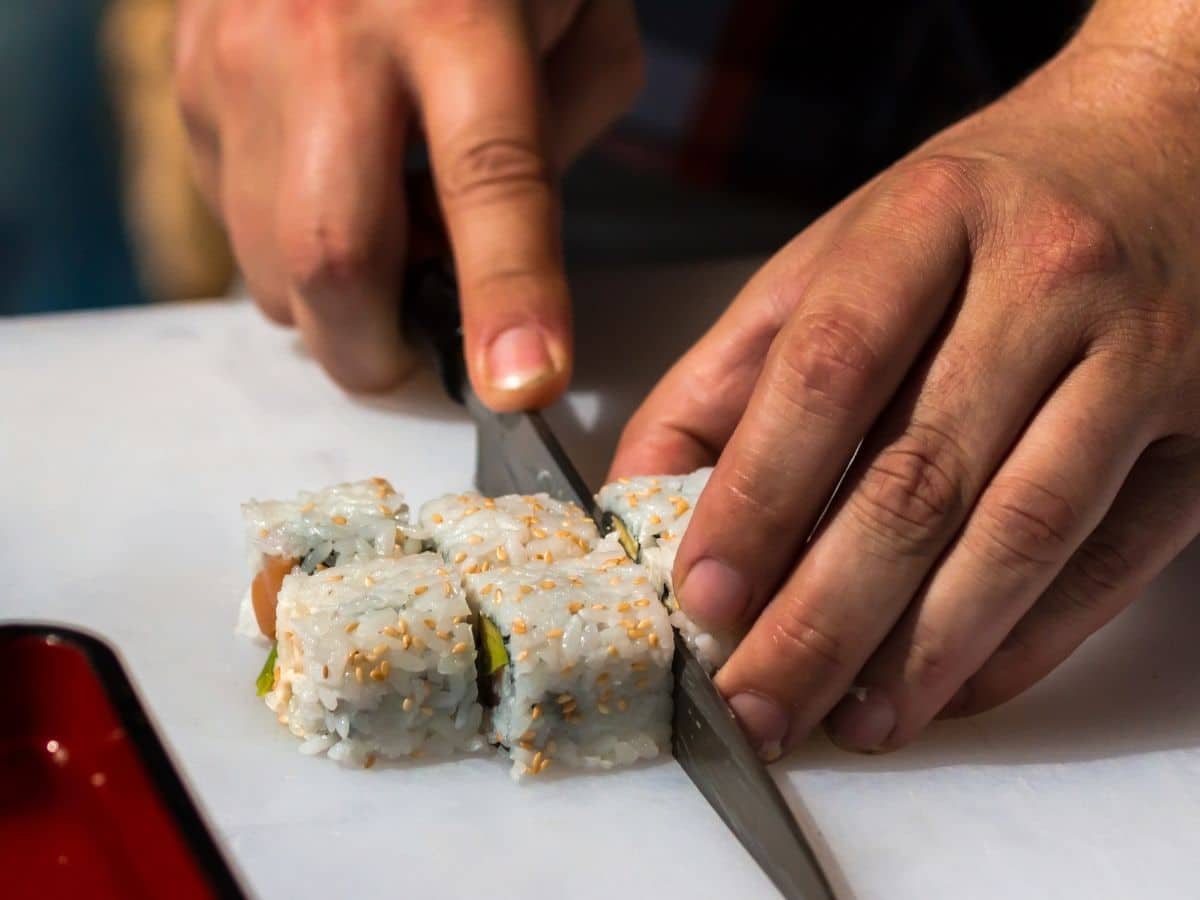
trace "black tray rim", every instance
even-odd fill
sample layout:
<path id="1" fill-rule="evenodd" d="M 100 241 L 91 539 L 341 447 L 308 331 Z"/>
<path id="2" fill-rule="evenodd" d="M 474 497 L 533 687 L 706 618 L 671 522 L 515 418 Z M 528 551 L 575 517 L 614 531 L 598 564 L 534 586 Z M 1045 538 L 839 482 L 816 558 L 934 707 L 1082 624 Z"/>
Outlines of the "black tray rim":
<path id="1" fill-rule="evenodd" d="M 117 653 L 101 638 L 72 626 L 24 622 L 0 623 L 0 654 L 8 642 L 31 637 L 70 645 L 82 652 L 96 675 L 153 786 L 214 896 L 231 900 L 246 900 L 247 895 L 240 886 L 231 868 L 166 750 Z"/>

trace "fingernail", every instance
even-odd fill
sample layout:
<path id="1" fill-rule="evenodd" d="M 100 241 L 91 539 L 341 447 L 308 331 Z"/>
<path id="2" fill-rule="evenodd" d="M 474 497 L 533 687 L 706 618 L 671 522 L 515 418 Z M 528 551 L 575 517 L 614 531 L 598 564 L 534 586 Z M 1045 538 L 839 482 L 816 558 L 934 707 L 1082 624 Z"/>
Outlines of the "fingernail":
<path id="1" fill-rule="evenodd" d="M 538 328 L 531 326 L 517 326 L 504 331 L 494 339 L 488 348 L 486 359 L 488 380 L 494 388 L 506 391 L 522 390 L 548 379 L 556 373 L 543 333 Z"/>
<path id="2" fill-rule="evenodd" d="M 947 719 L 956 717 L 965 708 L 970 696 L 969 684 L 964 683 L 938 713 L 936 718 L 941 719 Z"/>
<path id="3" fill-rule="evenodd" d="M 748 603 L 748 586 L 740 573 L 717 559 L 705 558 L 695 563 L 685 577 L 685 581 L 680 587 L 680 601 L 689 616 L 710 627 L 722 628 L 734 625 L 745 610 Z"/>
<path id="4" fill-rule="evenodd" d="M 827 720 L 827 727 L 833 740 L 844 749 L 861 752 L 874 752 L 880 750 L 896 726 L 896 712 L 891 702 L 878 690 L 859 688 L 844 698 L 830 714 Z"/>
<path id="5" fill-rule="evenodd" d="M 729 699 L 729 705 L 742 728 L 755 746 L 760 757 L 767 762 L 772 762 L 782 756 L 782 747 L 788 731 L 788 719 L 780 706 L 769 698 L 753 693 L 740 693 Z"/>

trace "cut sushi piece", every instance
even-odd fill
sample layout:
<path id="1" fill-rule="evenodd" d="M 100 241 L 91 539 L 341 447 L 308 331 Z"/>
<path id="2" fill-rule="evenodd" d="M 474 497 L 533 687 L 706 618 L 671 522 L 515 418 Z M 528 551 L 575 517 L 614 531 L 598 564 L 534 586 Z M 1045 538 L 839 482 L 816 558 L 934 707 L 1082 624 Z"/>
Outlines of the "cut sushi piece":
<path id="1" fill-rule="evenodd" d="M 607 528 L 617 534 L 622 545 L 633 559 L 640 560 L 642 548 L 655 545 L 659 535 L 674 529 L 676 522 L 694 506 L 712 471 L 710 466 L 685 475 L 662 475 L 620 479 L 603 487 L 596 498 L 599 507 L 604 513 Z"/>
<path id="2" fill-rule="evenodd" d="M 482 748 L 482 708 L 478 702 L 472 617 L 456 577 L 437 554 L 425 554 L 364 560 L 336 566 L 310 576 L 297 573 L 286 576 L 279 597 L 277 632 L 277 666 L 267 704 L 302 743 L 301 752 L 313 754 L 325 751 L 332 758 L 350 766 L 370 766 L 379 755 L 386 758 L 437 756 Z"/>
<path id="3" fill-rule="evenodd" d="M 630 560 L 617 542 L 609 540 L 588 556 L 559 561 L 550 566 L 536 561 L 466 576 L 468 596 L 479 612 L 486 639 L 489 628 L 503 641 L 504 664 L 494 667 L 494 652 L 488 653 L 495 701 L 490 724 L 495 741 L 509 750 L 514 778 L 542 772 L 551 761 L 570 767 L 609 768 L 653 757 L 669 749 L 671 708 L 673 639 L 665 608 L 655 595 L 649 574 Z"/>
<path id="4" fill-rule="evenodd" d="M 561 502 L 546 495 L 508 495 L 490 499 L 475 492 L 444 496 L 422 505 L 419 516 L 421 525 L 445 559 L 468 575 L 495 568 L 535 561 L 545 563 L 583 555 L 591 551 L 599 540 L 599 533 L 591 517 L 575 504 Z"/>
<path id="5" fill-rule="evenodd" d="M 364 481 L 340 484 L 314 492 L 301 492 L 296 500 L 250 501 L 242 506 L 254 577 L 240 610 L 238 633 L 273 637 L 276 599 L 284 576 L 297 568 L 306 573 L 348 561 L 417 552 L 423 549 L 423 538 L 408 525 L 408 506 L 385 479 L 375 478 Z"/>
<path id="6" fill-rule="evenodd" d="M 644 564 L 669 612 L 671 625 L 679 632 L 685 643 L 710 674 L 726 661 L 741 637 L 741 631 L 737 629 L 719 633 L 705 631 L 682 610 L 673 588 L 672 572 L 677 551 L 692 517 L 693 508 L 712 472 L 712 468 L 703 468 L 686 475 L 661 475 L 623 479 L 603 487 L 596 498 L 605 518 L 627 553 Z"/>

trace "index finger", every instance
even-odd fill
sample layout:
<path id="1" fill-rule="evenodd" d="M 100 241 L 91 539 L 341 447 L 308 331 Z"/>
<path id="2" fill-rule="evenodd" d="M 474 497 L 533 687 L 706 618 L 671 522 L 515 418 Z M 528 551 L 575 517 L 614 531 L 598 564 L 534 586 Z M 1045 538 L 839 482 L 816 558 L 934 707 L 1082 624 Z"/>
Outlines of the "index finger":
<path id="1" fill-rule="evenodd" d="M 550 160 L 535 53 L 519 4 L 505 1 L 470 12 L 453 11 L 432 3 L 420 34 L 406 54 L 428 137 L 435 185 L 452 244 L 463 306 L 465 352 L 471 381 L 481 399 L 492 408 L 507 410 L 546 405 L 564 391 L 570 372 L 570 312 L 559 237 L 560 214 L 554 172 Z"/>

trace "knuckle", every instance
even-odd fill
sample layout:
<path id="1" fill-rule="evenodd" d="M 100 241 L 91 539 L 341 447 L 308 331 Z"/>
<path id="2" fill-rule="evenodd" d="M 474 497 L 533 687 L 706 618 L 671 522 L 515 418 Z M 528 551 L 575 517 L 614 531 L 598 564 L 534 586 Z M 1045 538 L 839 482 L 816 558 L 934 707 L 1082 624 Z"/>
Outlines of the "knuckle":
<path id="1" fill-rule="evenodd" d="M 904 203 L 914 205 L 918 212 L 939 209 L 955 209 L 960 207 L 979 181 L 979 165 L 976 161 L 963 157 L 946 154 L 933 154 L 900 164 L 895 171 L 896 184 L 899 188 L 898 196 Z"/>
<path id="2" fill-rule="evenodd" d="M 822 682 L 843 672 L 847 661 L 845 644 L 834 632 L 816 620 L 808 610 L 795 603 L 785 603 L 777 610 L 773 609 L 770 617 L 768 639 L 779 652 L 779 658 L 787 659 L 793 667 L 797 666 L 807 673 L 806 681 Z"/>
<path id="3" fill-rule="evenodd" d="M 1093 349 L 1136 371 L 1150 371 L 1161 381 L 1161 374 L 1179 371 L 1181 360 L 1193 357 L 1200 361 L 1200 311 L 1173 297 L 1165 297 L 1157 301 L 1125 304 L 1109 316 L 1103 333 L 1094 344 Z"/>
<path id="4" fill-rule="evenodd" d="M 1094 537 L 1084 542 L 1073 557 L 1070 569 L 1070 575 L 1088 596 L 1094 598 L 1119 591 L 1138 579 L 1140 568 L 1132 557 L 1118 545 L 1104 538 Z"/>
<path id="5" fill-rule="evenodd" d="M 878 454 L 865 469 L 856 490 L 850 495 L 849 508 L 866 531 L 881 541 L 894 553 L 922 555 L 937 552 L 956 529 L 964 514 L 968 497 L 966 455 L 952 435 L 932 426 L 914 424 L 903 436 Z"/>
<path id="6" fill-rule="evenodd" d="M 348 221 L 339 221 L 322 214 L 290 220 L 280 236 L 279 243 L 282 265 L 288 281 L 301 296 L 334 294 L 359 287 L 370 279 L 376 267 L 377 253 L 368 234 Z"/>
<path id="7" fill-rule="evenodd" d="M 1080 516 L 1072 503 L 1060 493 L 1027 479 L 1009 477 L 997 480 L 979 504 L 980 533 L 975 547 L 990 561 L 1021 574 L 1042 572 L 1061 563 L 1081 522 Z"/>
<path id="8" fill-rule="evenodd" d="M 932 636 L 913 635 L 904 663 L 904 676 L 906 683 L 920 691 L 934 691 L 950 683 L 956 676 L 958 668 L 955 655 L 944 642 Z"/>
<path id="9" fill-rule="evenodd" d="M 250 76 L 253 67 L 261 52 L 261 45 L 245 14 L 226 12 L 214 26 L 212 53 L 213 69 L 218 79 L 228 85 L 243 86 Z"/>
<path id="10" fill-rule="evenodd" d="M 443 158 L 450 160 L 440 181 L 445 203 L 456 205 L 472 205 L 487 204 L 532 194 L 548 194 L 552 188 L 552 176 L 542 150 L 531 140 L 522 137 L 472 136 L 447 147 Z"/>
<path id="11" fill-rule="evenodd" d="M 1101 218 L 1073 201 L 1052 198 L 1043 199 L 1030 209 L 1025 210 L 1006 244 L 1018 271 L 1038 287 L 1037 296 L 1053 293 L 1085 277 L 1102 275 L 1118 270 L 1124 263 L 1126 255 L 1116 230 Z"/>
<path id="12" fill-rule="evenodd" d="M 843 419 L 856 408 L 882 370 L 881 356 L 867 336 L 868 327 L 848 316 L 823 312 L 804 315 L 775 341 L 771 350 L 772 362 L 782 373 L 781 392 L 805 412 L 834 421 Z"/>

